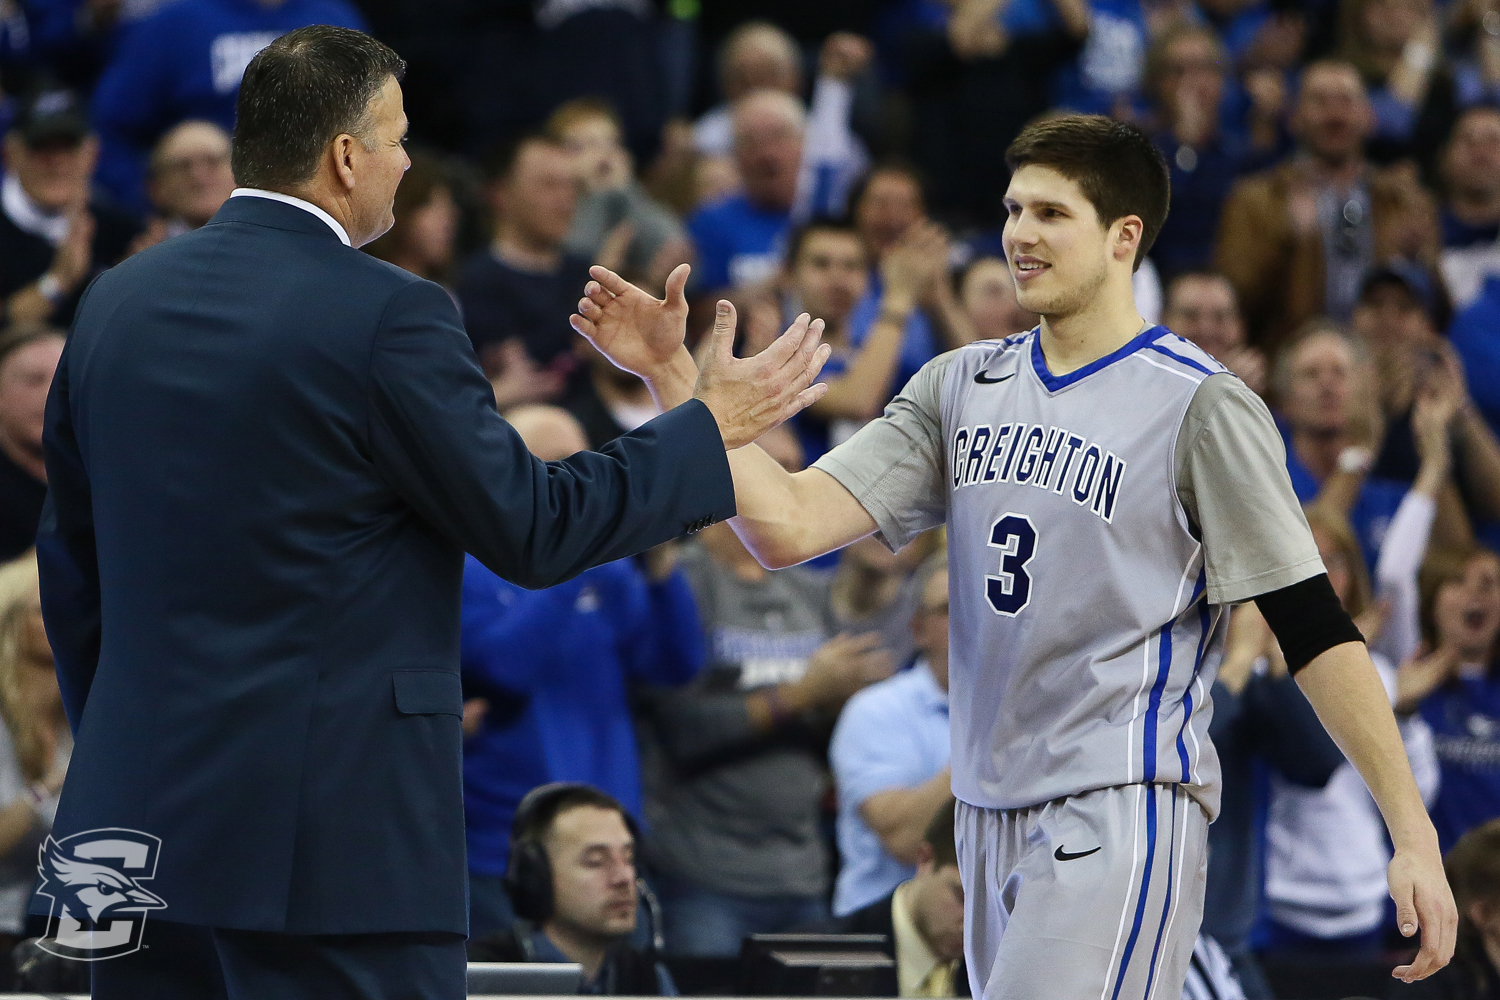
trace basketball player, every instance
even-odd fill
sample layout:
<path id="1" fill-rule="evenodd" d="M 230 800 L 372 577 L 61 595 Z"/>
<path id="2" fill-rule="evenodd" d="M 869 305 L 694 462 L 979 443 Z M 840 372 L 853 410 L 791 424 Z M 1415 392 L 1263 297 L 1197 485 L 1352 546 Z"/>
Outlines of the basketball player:
<path id="1" fill-rule="evenodd" d="M 1305 695 L 1375 795 L 1396 846 L 1388 877 L 1403 934 L 1421 933 L 1421 952 L 1393 975 L 1410 982 L 1442 968 L 1453 952 L 1456 918 L 1433 831 L 1411 774 L 1387 699 L 1359 633 L 1336 599 L 1288 479 L 1281 437 L 1261 400 L 1209 355 L 1137 314 L 1130 279 L 1165 220 L 1169 196 L 1167 167 L 1141 130 L 1108 118 L 1071 116 L 1032 125 L 1012 144 L 1004 245 L 1021 306 L 1043 317 L 1035 331 L 965 346 L 926 364 L 882 415 L 803 472 L 790 476 L 754 446 L 731 453 L 739 513 L 731 524 L 765 566 L 791 565 L 877 530 L 893 550 L 935 523 L 949 524 L 952 754 L 959 860 L 966 893 L 966 956 L 974 996 L 995 1000 L 1115 1000 L 1178 996 L 1202 916 L 1207 826 L 1219 807 L 1219 769 L 1208 735 L 1209 695 L 1232 605 L 1254 599 L 1272 627 Z M 574 325 L 606 343 L 629 329 L 665 350 L 682 335 L 680 294 L 661 302 L 598 270 Z M 726 351 L 733 336 L 733 309 L 721 302 L 709 350 Z M 685 364 L 675 394 L 688 398 L 695 373 Z"/>

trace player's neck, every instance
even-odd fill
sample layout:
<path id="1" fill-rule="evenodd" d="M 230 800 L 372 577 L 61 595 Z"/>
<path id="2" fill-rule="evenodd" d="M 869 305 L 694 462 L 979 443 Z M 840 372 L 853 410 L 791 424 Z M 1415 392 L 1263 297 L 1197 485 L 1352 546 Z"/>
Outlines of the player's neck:
<path id="1" fill-rule="evenodd" d="M 1108 281 L 1088 305 L 1068 315 L 1044 315 L 1041 320 L 1041 348 L 1049 370 L 1053 376 L 1065 375 L 1112 353 L 1133 339 L 1146 325 L 1135 306 L 1133 291 L 1126 279 L 1122 289 L 1112 288 Z"/>

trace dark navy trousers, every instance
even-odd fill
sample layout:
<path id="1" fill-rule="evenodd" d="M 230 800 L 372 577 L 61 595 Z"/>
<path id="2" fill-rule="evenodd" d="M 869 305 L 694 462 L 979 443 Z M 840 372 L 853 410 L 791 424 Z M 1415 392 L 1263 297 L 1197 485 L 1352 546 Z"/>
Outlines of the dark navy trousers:
<path id="1" fill-rule="evenodd" d="M 142 949 L 129 955 L 98 961 L 91 967 L 93 1000 L 463 1000 L 466 996 L 466 940 L 458 934 L 416 932 L 338 935 L 301 935 L 201 927 L 152 919 L 144 929 Z"/>

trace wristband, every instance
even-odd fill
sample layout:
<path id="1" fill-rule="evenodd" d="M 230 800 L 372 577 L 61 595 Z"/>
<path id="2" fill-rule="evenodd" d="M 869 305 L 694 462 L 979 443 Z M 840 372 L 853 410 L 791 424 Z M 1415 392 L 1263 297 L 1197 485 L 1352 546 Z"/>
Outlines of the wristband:
<path id="1" fill-rule="evenodd" d="M 50 271 L 40 277 L 36 283 L 37 290 L 49 303 L 56 305 L 67 294 L 62 282 Z"/>
<path id="2" fill-rule="evenodd" d="M 1290 674 L 1295 674 L 1327 649 L 1349 642 L 1363 642 L 1364 638 L 1342 605 L 1325 572 L 1290 586 L 1256 596 L 1254 600 L 1281 647 Z"/>
<path id="3" fill-rule="evenodd" d="M 1352 474 L 1361 474 L 1367 471 L 1373 462 L 1374 456 L 1370 449 L 1362 446 L 1352 445 L 1341 450 L 1338 456 L 1337 465 L 1339 471 Z"/>

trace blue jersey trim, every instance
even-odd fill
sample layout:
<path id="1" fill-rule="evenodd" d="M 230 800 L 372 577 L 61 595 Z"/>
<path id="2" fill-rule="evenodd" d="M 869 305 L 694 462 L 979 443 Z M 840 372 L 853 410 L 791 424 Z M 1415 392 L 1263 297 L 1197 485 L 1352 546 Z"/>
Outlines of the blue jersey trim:
<path id="1" fill-rule="evenodd" d="M 1165 900 L 1148 971 L 1148 979 L 1143 996 L 1150 999 L 1161 945 L 1171 908 L 1175 860 L 1175 840 L 1177 793 L 1177 785 L 1172 785 L 1171 832 L 1169 843 L 1169 867 L 1166 884 Z"/>
<path id="2" fill-rule="evenodd" d="M 1149 348 L 1207 375 L 1211 375 L 1217 373 L 1198 362 L 1174 352 L 1158 344 L 1152 343 Z"/>
<path id="3" fill-rule="evenodd" d="M 1033 339 L 1032 362 L 1037 375 L 1049 392 L 1055 392 L 1067 387 L 1140 350 L 1168 331 L 1162 326 L 1153 326 L 1144 331 L 1115 351 L 1065 375 L 1053 376 L 1046 366 L 1040 343 L 1039 326 Z"/>
<path id="4" fill-rule="evenodd" d="M 1191 769 L 1185 744 L 1184 735 L 1190 720 L 1193 708 L 1192 689 L 1201 668 L 1211 628 L 1209 606 L 1207 601 L 1203 600 L 1199 607 L 1200 636 L 1193 671 L 1184 693 L 1184 716 L 1177 738 L 1176 744 L 1183 769 L 1182 783 L 1191 783 Z M 1206 571 L 1200 568 L 1200 572 L 1190 605 L 1199 601 L 1206 587 Z"/>
<path id="5" fill-rule="evenodd" d="M 1147 805 L 1147 851 L 1143 875 L 1132 929 L 1128 937 L 1116 976 L 1116 983 L 1111 1000 L 1118 1000 L 1132 953 L 1142 927 L 1154 858 L 1157 821 L 1156 794 L 1157 785 L 1149 784 L 1145 786 L 1149 794 Z"/>
<path id="6" fill-rule="evenodd" d="M 1157 776 L 1157 737 L 1161 700 L 1170 671 L 1172 656 L 1172 635 L 1175 620 L 1163 626 L 1159 634 L 1159 658 L 1158 675 L 1152 687 L 1143 729 L 1143 781 L 1154 781 Z"/>

